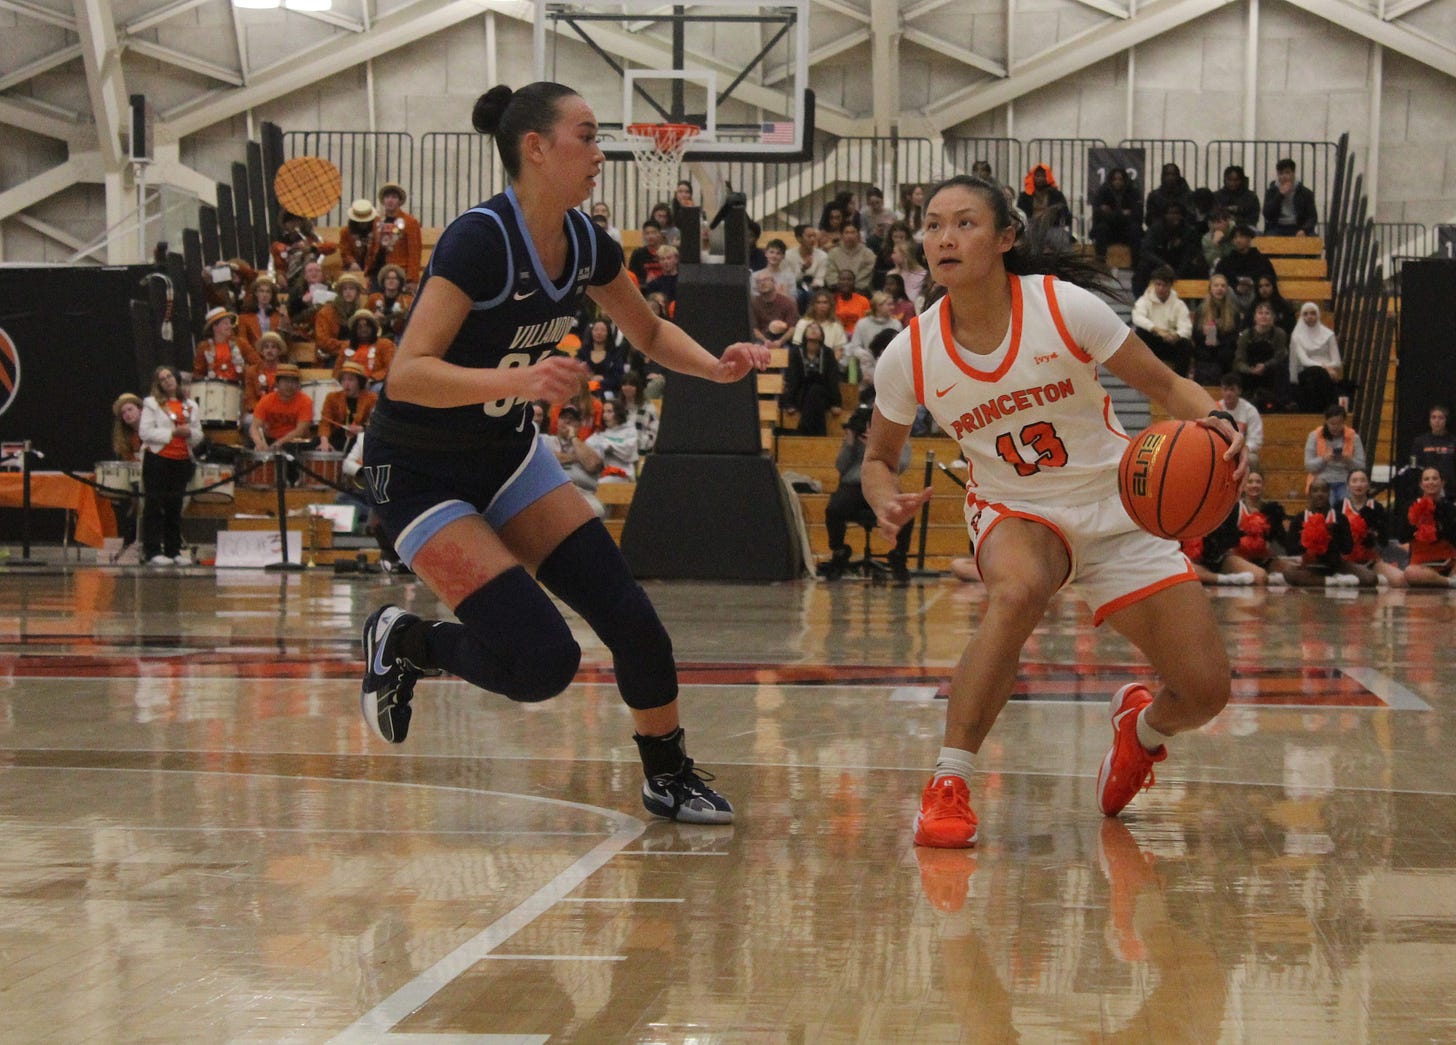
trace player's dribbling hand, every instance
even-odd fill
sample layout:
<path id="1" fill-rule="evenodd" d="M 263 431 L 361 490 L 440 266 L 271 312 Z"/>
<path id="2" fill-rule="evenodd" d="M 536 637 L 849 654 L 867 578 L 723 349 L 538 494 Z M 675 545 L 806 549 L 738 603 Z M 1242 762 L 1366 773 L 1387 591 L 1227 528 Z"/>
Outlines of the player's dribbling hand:
<path id="1" fill-rule="evenodd" d="M 740 342 L 727 346 L 710 375 L 711 380 L 721 383 L 730 383 L 740 380 L 751 370 L 763 371 L 769 366 L 770 352 L 767 346 L 745 342 Z"/>
<path id="2" fill-rule="evenodd" d="M 890 540 L 895 539 L 900 529 L 916 515 L 922 505 L 929 501 L 932 495 L 932 489 L 927 487 L 920 491 L 896 494 L 877 514 L 877 527 L 880 533 Z"/>
<path id="3" fill-rule="evenodd" d="M 1235 462 L 1233 482 L 1240 487 L 1249 470 L 1248 456 L 1243 432 L 1223 418 L 1210 416 L 1198 419 L 1197 423 L 1201 426 L 1213 429 L 1230 442 L 1230 447 L 1223 455 L 1224 459 Z"/>
<path id="4" fill-rule="evenodd" d="M 581 377 L 588 372 L 586 364 L 572 357 L 561 355 L 548 355 L 524 370 L 523 391 L 517 398 L 532 400 L 543 400 L 552 404 L 561 403 L 575 395 L 581 387 Z"/>

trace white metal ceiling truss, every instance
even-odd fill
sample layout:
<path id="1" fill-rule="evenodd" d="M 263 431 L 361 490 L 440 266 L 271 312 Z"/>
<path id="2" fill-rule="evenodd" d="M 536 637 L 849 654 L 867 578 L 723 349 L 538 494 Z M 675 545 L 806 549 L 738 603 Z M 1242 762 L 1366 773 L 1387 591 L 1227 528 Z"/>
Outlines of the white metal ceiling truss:
<path id="1" fill-rule="evenodd" d="M 250 65 L 242 22 L 233 12 L 231 49 L 222 41 L 203 58 L 150 39 L 153 31 L 180 15 L 220 0 L 169 0 L 118 25 L 111 0 L 70 0 L 69 12 L 31 0 L 0 0 L 0 8 L 22 21 L 65 30 L 64 44 L 0 73 L 0 123 L 65 143 L 70 157 L 60 165 L 0 193 L 0 220 L 22 214 L 25 225 L 74 250 L 86 246 L 48 223 L 21 212 L 77 183 L 105 181 L 123 168 L 122 134 L 128 104 L 124 56 L 129 53 L 188 71 L 208 83 L 197 93 L 159 114 L 154 134 L 162 158 L 152 173 L 194 191 L 209 182 L 175 160 L 178 140 L 487 12 L 529 23 L 535 10 L 530 0 L 413 0 L 376 17 L 368 0 L 342 0 L 345 10 L 299 14 L 334 30 L 327 37 L 258 68 Z M 856 115 L 819 100 L 817 122 L 820 130 L 839 135 L 869 134 L 907 116 L 894 111 L 899 47 L 908 43 L 960 64 L 971 74 L 968 87 L 936 99 L 917 120 L 927 129 L 941 132 L 1240 0 L 1075 0 L 1102 17 L 1092 26 L 1033 55 L 1010 54 L 1009 39 L 1018 0 L 1005 0 L 1007 47 L 999 54 L 982 54 L 935 33 L 933 16 L 956 0 L 813 0 L 813 9 L 851 24 L 839 36 L 818 40 L 810 53 L 810 69 L 867 44 L 875 90 L 874 113 Z M 1400 20 L 1433 0 L 1380 0 L 1377 6 L 1349 0 L 1285 0 L 1293 6 L 1456 79 L 1456 49 Z M 91 112 L 81 113 L 31 95 L 25 85 L 79 59 L 85 70 Z M 623 61 L 649 62 L 663 57 L 667 44 L 627 24 L 593 30 L 600 45 Z M 738 96 L 771 112 L 782 112 L 784 100 L 771 81 L 742 83 Z M 710 55 L 695 54 L 692 61 L 730 75 L 738 73 Z M 218 57 L 236 54 L 236 66 Z"/>

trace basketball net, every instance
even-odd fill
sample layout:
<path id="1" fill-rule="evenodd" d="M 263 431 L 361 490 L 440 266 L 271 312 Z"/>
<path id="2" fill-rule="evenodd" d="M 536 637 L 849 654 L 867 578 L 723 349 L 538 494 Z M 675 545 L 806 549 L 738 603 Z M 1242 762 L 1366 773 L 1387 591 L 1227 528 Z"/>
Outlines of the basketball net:
<path id="1" fill-rule="evenodd" d="M 639 188 L 649 192 L 666 195 L 673 192 L 679 179 L 682 160 L 688 142 L 700 133 L 700 128 L 694 125 L 665 123 L 639 123 L 626 126 L 627 139 L 632 148 L 638 172 Z"/>

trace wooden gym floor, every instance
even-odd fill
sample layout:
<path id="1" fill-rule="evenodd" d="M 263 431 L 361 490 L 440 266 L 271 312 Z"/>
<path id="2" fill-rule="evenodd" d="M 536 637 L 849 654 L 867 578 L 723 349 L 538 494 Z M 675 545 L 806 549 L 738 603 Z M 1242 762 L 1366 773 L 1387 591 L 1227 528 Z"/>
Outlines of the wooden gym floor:
<path id="1" fill-rule="evenodd" d="M 1237 667 L 1235 704 L 1205 730 L 1179 739 L 1156 784 L 1115 821 L 1096 813 L 1092 782 L 1109 738 L 1106 697 L 1138 670 L 1136 653 L 1072 601 L 1059 601 L 1027 649 L 1021 689 L 983 751 L 973 789 L 983 840 L 974 852 L 916 851 L 910 823 L 940 740 L 944 704 L 934 696 L 983 607 L 980 587 L 927 579 L 902 590 L 865 584 L 648 584 L 677 643 L 691 750 L 739 806 L 731 829 L 652 823 L 640 807 L 638 761 L 602 646 L 576 624 L 587 667 L 562 698 L 525 708 L 443 679 L 420 684 L 410 742 L 394 748 L 373 740 L 357 714 L 357 627 L 371 607 L 392 600 L 432 614 L 436 604 L 421 587 L 399 578 L 10 568 L 0 582 L 0 1034 L 4 1042 L 761 1043 L 838 1042 L 1419 1042 L 1456 1040 L 1456 703 L 1451 642 L 1456 596 L 1439 593 L 1211 592 Z"/>

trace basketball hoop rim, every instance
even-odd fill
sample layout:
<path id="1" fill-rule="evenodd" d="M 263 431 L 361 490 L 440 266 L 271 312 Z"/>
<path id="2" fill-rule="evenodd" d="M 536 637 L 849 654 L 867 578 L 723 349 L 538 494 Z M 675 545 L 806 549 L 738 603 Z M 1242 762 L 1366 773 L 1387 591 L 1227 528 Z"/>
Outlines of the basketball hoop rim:
<path id="1" fill-rule="evenodd" d="M 625 132 L 631 137 L 639 139 L 650 139 L 661 152 L 673 152 L 682 147 L 686 141 L 699 135 L 703 129 L 694 124 L 669 123 L 635 123 L 625 126 Z"/>

